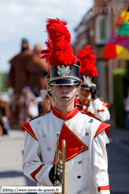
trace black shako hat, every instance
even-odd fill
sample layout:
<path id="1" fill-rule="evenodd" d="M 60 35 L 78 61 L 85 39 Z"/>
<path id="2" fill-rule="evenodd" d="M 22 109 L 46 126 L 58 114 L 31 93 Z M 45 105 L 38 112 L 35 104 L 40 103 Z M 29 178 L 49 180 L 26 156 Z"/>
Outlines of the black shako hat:
<path id="1" fill-rule="evenodd" d="M 92 50 L 90 50 L 91 48 L 91 46 L 89 45 L 87 45 L 85 49 L 86 50 L 78 49 L 76 50 L 80 52 L 78 53 L 77 58 L 79 59 L 80 63 L 79 76 L 82 81 L 81 88 L 88 90 L 91 90 L 89 89 L 93 86 L 96 87 L 96 84 L 93 83 L 94 77 L 96 77 L 98 75 L 97 71 L 95 67 L 96 57 L 92 54 L 96 51 Z"/>
<path id="2" fill-rule="evenodd" d="M 96 87 L 96 85 L 97 84 L 93 83 L 94 78 L 92 77 L 87 77 L 89 76 L 85 77 L 84 75 L 80 74 L 79 73 L 79 77 L 82 81 L 81 88 L 83 89 L 90 90 L 92 86 Z"/>
<path id="3" fill-rule="evenodd" d="M 63 65 L 57 66 L 53 66 L 49 65 L 50 73 L 50 77 L 48 83 L 50 83 L 52 85 L 77 85 L 82 81 L 79 78 L 79 68 L 80 64 L 78 60 L 77 63 L 78 64 L 74 64 L 69 66 Z"/>

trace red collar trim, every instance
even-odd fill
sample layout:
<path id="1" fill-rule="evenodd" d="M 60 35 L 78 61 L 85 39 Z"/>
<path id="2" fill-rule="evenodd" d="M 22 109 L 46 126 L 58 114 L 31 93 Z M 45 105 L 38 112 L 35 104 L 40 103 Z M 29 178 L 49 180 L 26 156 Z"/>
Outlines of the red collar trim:
<path id="1" fill-rule="evenodd" d="M 95 136 L 93 137 L 95 137 L 104 130 L 105 130 L 106 133 L 109 138 L 108 130 L 109 131 L 111 125 L 109 124 L 104 123 L 102 122 L 99 127 L 97 131 L 96 132 Z"/>
<path id="2" fill-rule="evenodd" d="M 22 129 L 27 131 L 34 139 L 38 141 L 38 140 L 31 127 L 29 123 L 28 122 L 21 125 Z"/>
<path id="3" fill-rule="evenodd" d="M 109 190 L 109 185 L 104 185 L 106 186 L 99 186 L 98 188 L 98 192 L 101 192 L 103 190 Z"/>
<path id="4" fill-rule="evenodd" d="M 74 108 L 70 113 L 66 115 L 66 117 L 61 113 L 54 107 L 53 110 L 53 114 L 60 119 L 65 120 L 65 121 L 70 119 L 74 117 L 79 111 L 77 107 Z"/>
<path id="5" fill-rule="evenodd" d="M 45 164 L 41 164 L 37 169 L 30 174 L 33 179 L 37 182 L 39 183 L 37 179 L 36 180 L 36 175 L 39 173 L 43 166 L 45 166 Z"/>

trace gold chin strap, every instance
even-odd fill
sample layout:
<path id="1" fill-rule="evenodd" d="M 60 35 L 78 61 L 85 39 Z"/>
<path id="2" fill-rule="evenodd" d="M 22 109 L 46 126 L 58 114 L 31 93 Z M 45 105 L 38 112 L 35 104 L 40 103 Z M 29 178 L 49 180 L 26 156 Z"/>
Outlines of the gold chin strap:
<path id="1" fill-rule="evenodd" d="M 52 85 L 48 85 L 50 86 L 50 88 L 49 88 L 53 95 L 54 96 L 60 101 L 64 102 L 68 102 L 72 100 L 76 95 L 78 91 L 81 84 L 82 83 L 80 83 L 75 93 L 71 98 L 67 99 L 62 99 L 57 96 L 52 89 L 51 86 Z"/>
<path id="2" fill-rule="evenodd" d="M 52 98 L 49 94 L 48 92 L 48 96 L 51 102 L 51 106 L 53 107 L 54 106 L 54 102 Z"/>
<path id="3" fill-rule="evenodd" d="M 82 95 L 79 93 L 79 96 L 84 99 L 87 100 L 91 100 L 91 95 L 87 97 L 87 98 Z"/>

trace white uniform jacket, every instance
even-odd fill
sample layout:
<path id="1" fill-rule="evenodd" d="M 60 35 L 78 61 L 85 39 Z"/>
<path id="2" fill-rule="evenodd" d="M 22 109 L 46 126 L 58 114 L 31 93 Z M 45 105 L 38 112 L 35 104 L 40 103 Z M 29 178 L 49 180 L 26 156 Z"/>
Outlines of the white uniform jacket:
<path id="1" fill-rule="evenodd" d="M 106 121 L 110 119 L 110 115 L 109 111 L 107 107 L 107 103 L 106 103 L 98 98 L 97 98 L 93 100 L 90 100 L 90 105 L 87 110 L 87 113 L 89 113 L 102 120 L 102 121 Z M 82 105 L 83 107 L 84 112 L 86 108 L 86 107 L 85 103 L 84 105 Z"/>
<path id="2" fill-rule="evenodd" d="M 54 109 L 40 115 L 36 118 L 27 123 L 23 123 L 22 127 L 25 131 L 26 129 L 25 136 L 24 154 L 23 161 L 23 171 L 26 176 L 38 183 L 38 186 L 53 186 L 49 178 L 49 172 L 52 166 L 54 159 L 56 148 L 56 132 L 60 132 L 59 141 L 59 147 L 61 151 L 61 143 L 64 138 L 66 142 L 66 152 L 65 175 L 65 188 L 66 194 L 78 194 L 76 193 L 85 194 L 109 194 L 109 183 L 107 169 L 107 156 L 105 139 L 107 138 L 106 132 L 110 129 L 110 124 L 106 124 L 97 119 L 91 117 L 81 112 L 75 107 L 65 118 L 58 110 Z"/>

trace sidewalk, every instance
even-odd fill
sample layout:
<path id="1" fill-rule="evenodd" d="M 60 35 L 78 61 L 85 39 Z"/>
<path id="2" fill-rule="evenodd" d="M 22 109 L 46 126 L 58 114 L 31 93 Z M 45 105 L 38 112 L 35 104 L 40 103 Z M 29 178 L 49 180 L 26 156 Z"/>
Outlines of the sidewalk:
<path id="1" fill-rule="evenodd" d="M 24 133 L 23 131 L 15 130 L 11 130 L 8 136 L 4 136 L 3 139 L 0 143 L 0 187 L 3 186 L 36 186 L 36 183 L 25 177 L 22 171 L 22 160 L 24 144 Z"/>
<path id="2" fill-rule="evenodd" d="M 129 145 L 129 130 L 125 129 L 123 129 L 117 128 L 115 124 L 113 119 L 112 119 L 106 123 L 112 124 L 111 125 L 109 132 L 109 140 L 112 141 L 112 140 L 116 142 L 120 142 L 119 141 L 127 145 Z"/>

